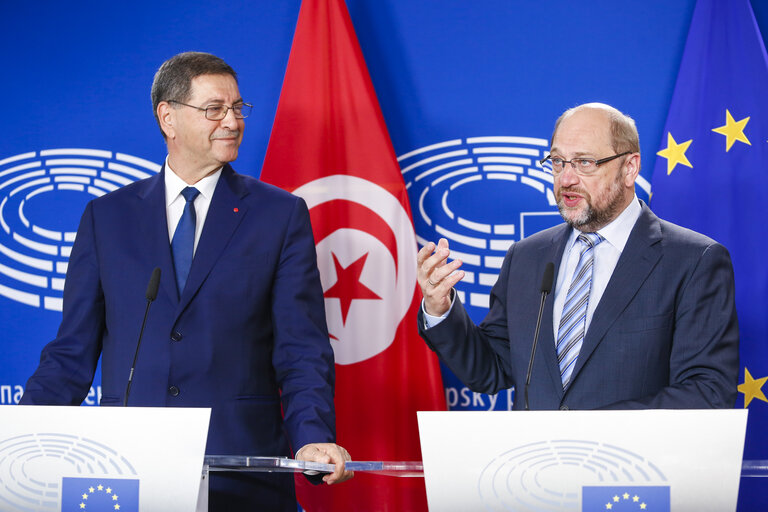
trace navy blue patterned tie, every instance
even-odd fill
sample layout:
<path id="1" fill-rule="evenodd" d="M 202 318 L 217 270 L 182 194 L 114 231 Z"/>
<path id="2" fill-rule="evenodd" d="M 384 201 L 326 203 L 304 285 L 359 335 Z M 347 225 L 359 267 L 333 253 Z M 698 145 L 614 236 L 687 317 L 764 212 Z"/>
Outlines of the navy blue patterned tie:
<path id="1" fill-rule="evenodd" d="M 592 280 L 594 256 L 593 248 L 605 239 L 597 233 L 582 233 L 578 237 L 581 247 L 579 259 L 570 286 L 568 290 L 558 331 L 557 352 L 563 388 L 567 389 L 585 335 L 586 317 Z"/>
<path id="2" fill-rule="evenodd" d="M 175 231 L 171 244 L 173 258 L 177 284 L 179 295 L 182 293 L 189 273 L 193 257 L 196 223 L 196 214 L 194 206 L 194 200 L 200 192 L 195 187 L 186 187 L 181 193 L 186 201 L 183 212 Z"/>

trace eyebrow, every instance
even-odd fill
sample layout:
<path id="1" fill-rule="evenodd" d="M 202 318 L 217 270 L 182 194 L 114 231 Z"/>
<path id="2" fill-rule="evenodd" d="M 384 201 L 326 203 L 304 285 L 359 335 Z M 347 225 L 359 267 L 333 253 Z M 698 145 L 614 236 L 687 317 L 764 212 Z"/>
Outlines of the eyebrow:
<path id="1" fill-rule="evenodd" d="M 225 104 L 224 100 L 223 100 L 219 98 L 214 98 L 201 102 L 206 105 L 211 104 Z M 244 103 L 244 102 L 241 96 L 240 98 L 236 100 L 231 105 L 235 105 L 239 103 Z"/>
<path id="2" fill-rule="evenodd" d="M 594 155 L 594 153 L 585 151 L 578 151 L 574 153 L 574 157 L 589 156 Z M 552 147 L 550 150 L 550 154 L 558 154 L 560 149 L 556 147 Z"/>

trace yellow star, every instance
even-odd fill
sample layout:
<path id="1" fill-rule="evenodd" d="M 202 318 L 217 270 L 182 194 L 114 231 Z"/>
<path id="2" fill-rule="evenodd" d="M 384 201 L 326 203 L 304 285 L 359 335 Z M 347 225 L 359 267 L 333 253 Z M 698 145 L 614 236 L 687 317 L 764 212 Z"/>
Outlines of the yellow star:
<path id="1" fill-rule="evenodd" d="M 112 491 L 110 487 L 107 487 L 106 492 L 106 493 L 111 494 Z"/>
<path id="2" fill-rule="evenodd" d="M 82 499 L 87 500 L 88 498 L 88 494 L 83 494 L 82 497 Z"/>
<path id="3" fill-rule="evenodd" d="M 89 487 L 89 492 L 92 493 L 93 493 L 95 489 L 93 487 Z"/>
<path id="4" fill-rule="evenodd" d="M 639 497 L 636 495 L 634 496 L 633 497 L 633 502 L 637 502 L 639 501 Z"/>
<path id="5" fill-rule="evenodd" d="M 117 503 L 114 507 L 115 510 L 119 510 L 120 509 L 120 505 L 118 504 Z"/>
<path id="6" fill-rule="evenodd" d="M 640 504 L 640 509 L 644 510 L 648 507 L 647 506 L 644 502 Z"/>
<path id="7" fill-rule="evenodd" d="M 625 500 L 629 499 L 629 495 L 628 493 L 624 493 L 622 497 L 623 497 L 624 501 Z"/>
<path id="8" fill-rule="evenodd" d="M 100 491 L 104 490 L 103 489 L 103 484 L 102 486 L 101 484 L 97 486 L 97 489 Z"/>
<path id="9" fill-rule="evenodd" d="M 607 503 L 605 507 L 610 510 L 613 507 L 611 503 Z"/>
<path id="10" fill-rule="evenodd" d="M 115 493 L 112 497 L 113 501 L 117 501 L 118 499 L 118 497 Z"/>
<path id="11" fill-rule="evenodd" d="M 745 382 L 738 385 L 738 392 L 744 393 L 744 408 L 747 408 L 750 403 L 753 399 L 758 399 L 768 403 L 768 400 L 762 390 L 762 386 L 768 381 L 768 376 L 758 379 L 753 379 L 747 368 L 745 366 Z"/>
<path id="12" fill-rule="evenodd" d="M 85 504 L 81 502 L 80 507 L 81 509 L 85 509 L 86 505 Z"/>
<path id="13" fill-rule="evenodd" d="M 729 111 L 726 108 L 726 125 L 711 130 L 712 131 L 726 136 L 726 152 L 728 152 L 737 140 L 751 146 L 751 144 L 744 133 L 745 126 L 751 117 L 747 117 L 739 121 L 735 121 Z"/>
<path id="14" fill-rule="evenodd" d="M 657 155 L 667 159 L 667 174 L 669 175 L 677 164 L 685 165 L 691 168 L 693 167 L 685 155 L 685 153 L 692 142 L 692 139 L 682 143 L 677 144 L 672 135 L 671 132 L 668 132 L 668 144 L 666 148 L 657 152 Z"/>

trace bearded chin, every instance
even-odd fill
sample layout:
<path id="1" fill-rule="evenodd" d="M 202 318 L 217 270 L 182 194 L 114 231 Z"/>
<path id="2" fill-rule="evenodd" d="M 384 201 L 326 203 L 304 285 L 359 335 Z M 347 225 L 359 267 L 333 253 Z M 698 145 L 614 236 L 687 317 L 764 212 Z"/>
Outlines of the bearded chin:
<path id="1" fill-rule="evenodd" d="M 583 227 L 591 223 L 594 216 L 593 210 L 590 204 L 589 204 L 582 210 L 578 212 L 572 212 L 577 214 L 576 215 L 568 216 L 569 211 L 565 206 L 563 198 L 561 198 L 557 205 L 561 216 L 568 225 L 573 228 L 578 230 L 583 231 Z"/>
<path id="2" fill-rule="evenodd" d="M 579 211 L 570 211 L 566 208 L 562 194 L 557 204 L 560 213 L 565 222 L 573 228 L 583 232 L 594 232 L 604 227 L 616 218 L 622 212 L 624 205 L 624 200 L 622 186 L 619 176 L 613 183 L 608 192 L 608 204 L 603 208 L 594 208 L 590 200 L 585 199 L 586 207 Z M 569 213 L 573 214 L 570 216 L 566 215 Z"/>

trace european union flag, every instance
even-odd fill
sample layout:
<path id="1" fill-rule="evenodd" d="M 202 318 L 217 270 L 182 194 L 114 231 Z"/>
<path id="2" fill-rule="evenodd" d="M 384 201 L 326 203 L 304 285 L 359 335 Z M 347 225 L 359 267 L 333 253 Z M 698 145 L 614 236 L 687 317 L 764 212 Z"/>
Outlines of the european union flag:
<path id="1" fill-rule="evenodd" d="M 670 512 L 670 486 L 583 486 L 582 491 L 582 512 L 627 511 L 640 511 L 645 510 L 657 512 Z"/>
<path id="2" fill-rule="evenodd" d="M 109 479 L 95 476 L 84 478 L 77 478 L 63 477 L 61 511 L 66 512 L 139 512 L 139 479 Z"/>
<path id="3" fill-rule="evenodd" d="M 768 60 L 765 47 L 748 0 L 699 0 L 695 9 L 661 145 L 653 174 L 651 207 L 661 217 L 708 235 L 728 247 L 733 260 L 736 282 L 736 295 L 740 332 L 741 356 L 737 406 L 750 408 L 744 458 L 749 459 L 768 459 L 768 401 L 766 397 L 768 376 L 768 265 L 768 203 L 763 187 L 768 167 Z"/>

